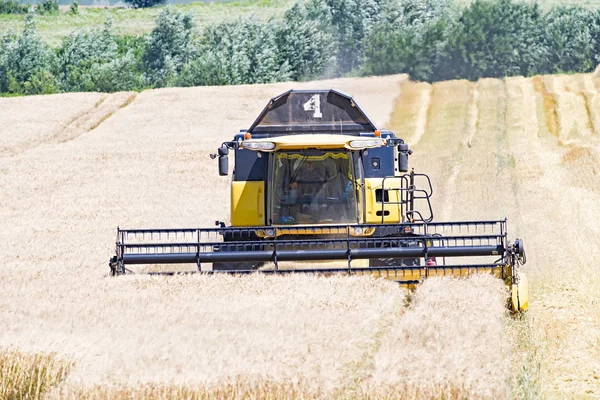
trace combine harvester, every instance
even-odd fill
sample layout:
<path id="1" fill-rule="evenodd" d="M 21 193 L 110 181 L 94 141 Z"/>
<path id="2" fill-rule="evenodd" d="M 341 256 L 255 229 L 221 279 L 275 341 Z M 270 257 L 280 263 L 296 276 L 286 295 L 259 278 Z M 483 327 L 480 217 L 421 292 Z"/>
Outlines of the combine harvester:
<path id="1" fill-rule="evenodd" d="M 294 273 L 366 275 L 387 278 L 411 288 L 431 276 L 466 276 L 477 273 L 490 273 L 503 280 L 511 290 L 510 305 L 513 310 L 522 311 L 528 308 L 527 279 L 518 269 L 525 261 L 523 242 L 518 239 L 512 244 L 508 241 L 506 220 L 451 222 L 434 222 L 430 198 L 433 192 L 429 176 L 409 171 L 408 158 L 412 151 L 392 131 L 378 130 L 352 98 L 334 90 L 304 91 L 292 90 L 272 99 L 252 125 L 221 146 L 211 158 L 218 158 L 219 175 L 228 176 L 229 152 L 234 151 L 235 165 L 231 187 L 231 227 L 218 221 L 214 228 L 117 230 L 116 256 L 109 261 L 112 274 L 117 275 L 134 272 L 131 265 L 160 265 L 158 274 L 182 273 L 181 267 L 163 267 L 174 264 L 193 264 L 193 272 L 247 274 L 253 273 L 280 274 Z"/>

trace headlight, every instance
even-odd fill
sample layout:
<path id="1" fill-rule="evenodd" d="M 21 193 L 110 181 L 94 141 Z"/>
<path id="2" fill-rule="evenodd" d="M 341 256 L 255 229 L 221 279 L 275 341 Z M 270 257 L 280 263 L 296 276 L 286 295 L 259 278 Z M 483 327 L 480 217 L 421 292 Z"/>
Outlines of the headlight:
<path id="1" fill-rule="evenodd" d="M 357 149 L 372 148 L 381 147 L 384 143 L 383 139 L 379 138 L 373 138 L 375 139 L 370 139 L 354 140 L 349 142 L 349 147 L 353 149 Z"/>
<path id="2" fill-rule="evenodd" d="M 245 141 L 240 145 L 244 148 L 251 150 L 267 151 L 272 150 L 275 148 L 275 143 L 271 142 L 265 142 L 249 141 Z"/>
<path id="3" fill-rule="evenodd" d="M 275 235 L 275 230 L 273 229 L 267 229 L 266 231 L 266 235 L 270 237 L 274 237 Z"/>
<path id="4" fill-rule="evenodd" d="M 357 235 L 362 235 L 363 231 L 364 230 L 360 227 L 355 227 L 354 230 L 354 234 Z"/>

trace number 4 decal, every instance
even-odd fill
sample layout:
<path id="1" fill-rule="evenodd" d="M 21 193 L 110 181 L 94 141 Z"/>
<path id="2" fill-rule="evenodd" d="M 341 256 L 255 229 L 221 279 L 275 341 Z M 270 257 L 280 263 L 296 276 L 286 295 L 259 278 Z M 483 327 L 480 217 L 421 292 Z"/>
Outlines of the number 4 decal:
<path id="1" fill-rule="evenodd" d="M 321 112 L 320 105 L 320 97 L 318 94 L 314 94 L 303 106 L 305 111 L 314 111 L 313 117 L 316 118 L 322 118 L 323 116 Z"/>

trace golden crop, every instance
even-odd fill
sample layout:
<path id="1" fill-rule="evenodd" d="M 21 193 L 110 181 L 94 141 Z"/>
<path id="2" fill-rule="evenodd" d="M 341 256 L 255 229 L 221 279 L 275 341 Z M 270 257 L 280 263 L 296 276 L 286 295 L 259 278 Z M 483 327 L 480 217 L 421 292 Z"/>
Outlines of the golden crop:
<path id="1" fill-rule="evenodd" d="M 0 393 L 23 393 L 33 399 L 44 391 L 50 398 L 232 398 L 488 398 L 600 394 L 600 344 L 597 260 L 600 252 L 598 225 L 600 209 L 599 81 L 592 75 L 574 75 L 413 84 L 403 76 L 348 79 L 308 83 L 150 90 L 137 94 L 76 94 L 0 99 L 0 257 L 0 339 L 2 375 Z M 203 227 L 228 218 L 228 178 L 218 178 L 216 165 L 208 156 L 221 143 L 249 125 L 268 99 L 290 88 L 333 87 L 352 94 L 374 120 L 405 138 L 415 151 L 411 165 L 433 178 L 435 220 L 509 218 L 509 236 L 524 238 L 529 260 L 530 310 L 522 319 L 507 316 L 503 283 L 486 276 L 465 280 L 429 280 L 410 296 L 392 283 L 365 278 L 180 276 L 171 278 L 142 276 L 112 278 L 107 276 L 116 227 Z"/>

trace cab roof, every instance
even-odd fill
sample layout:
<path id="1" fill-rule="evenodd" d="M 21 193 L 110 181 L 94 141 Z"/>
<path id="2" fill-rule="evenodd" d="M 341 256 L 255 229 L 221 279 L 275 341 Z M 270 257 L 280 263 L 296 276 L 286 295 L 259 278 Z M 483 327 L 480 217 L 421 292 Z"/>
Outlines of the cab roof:
<path id="1" fill-rule="evenodd" d="M 265 108 L 247 131 L 253 135 L 278 136 L 283 135 L 308 133 L 317 134 L 337 134 L 355 136 L 365 133 L 373 133 L 378 129 L 374 124 L 351 97 L 333 89 L 327 90 L 291 90 L 271 99 Z"/>

